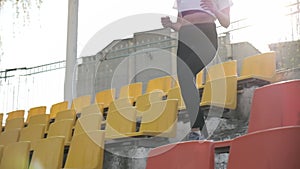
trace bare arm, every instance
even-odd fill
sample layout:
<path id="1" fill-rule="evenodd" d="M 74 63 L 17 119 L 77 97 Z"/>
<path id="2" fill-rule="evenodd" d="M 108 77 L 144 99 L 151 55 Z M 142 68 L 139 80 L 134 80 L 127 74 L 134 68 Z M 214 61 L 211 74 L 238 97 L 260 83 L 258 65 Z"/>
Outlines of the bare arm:
<path id="1" fill-rule="evenodd" d="M 230 24 L 230 7 L 224 8 L 226 9 L 219 10 L 217 7 L 217 6 L 214 1 L 210 0 L 204 0 L 202 4 L 201 5 L 203 8 L 209 10 L 214 13 L 218 20 L 221 25 L 222 26 L 226 28 L 228 28 Z"/>
<path id="2" fill-rule="evenodd" d="M 226 8 L 220 11 L 216 11 L 215 14 L 219 22 L 223 27 L 228 28 L 230 24 L 230 8 Z"/>
<path id="3" fill-rule="evenodd" d="M 171 24 L 171 28 L 176 31 L 178 31 L 182 25 L 182 20 L 181 15 L 179 12 L 177 16 L 177 21 L 176 22 Z"/>
<path id="4" fill-rule="evenodd" d="M 176 31 L 178 31 L 180 28 L 182 24 L 182 21 L 180 13 L 178 13 L 177 21 L 176 22 L 172 22 L 168 16 L 166 17 L 161 18 L 161 20 L 163 27 L 167 28 L 168 27 Z"/>

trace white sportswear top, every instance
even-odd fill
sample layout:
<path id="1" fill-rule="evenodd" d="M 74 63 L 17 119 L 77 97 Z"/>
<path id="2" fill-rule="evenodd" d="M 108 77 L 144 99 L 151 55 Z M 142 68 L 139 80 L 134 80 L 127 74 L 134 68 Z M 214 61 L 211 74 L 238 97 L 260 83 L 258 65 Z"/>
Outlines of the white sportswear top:
<path id="1" fill-rule="evenodd" d="M 197 10 L 205 12 L 215 17 L 215 16 L 211 11 L 203 9 L 201 6 L 202 0 L 175 0 L 175 3 L 173 8 L 178 10 L 178 12 L 180 12 L 192 10 Z M 217 5 L 218 9 L 220 10 L 224 9 L 233 5 L 233 4 L 232 0 L 213 0 Z"/>

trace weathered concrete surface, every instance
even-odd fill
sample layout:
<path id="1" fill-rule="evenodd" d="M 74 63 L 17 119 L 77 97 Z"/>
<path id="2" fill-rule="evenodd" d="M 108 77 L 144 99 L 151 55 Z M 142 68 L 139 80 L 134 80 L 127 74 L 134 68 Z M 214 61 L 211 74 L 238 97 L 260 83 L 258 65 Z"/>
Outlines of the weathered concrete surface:
<path id="1" fill-rule="evenodd" d="M 292 80 L 293 79 L 300 79 L 300 68 L 294 68 L 296 69 L 285 70 L 279 71 L 276 76 L 276 81 Z"/>

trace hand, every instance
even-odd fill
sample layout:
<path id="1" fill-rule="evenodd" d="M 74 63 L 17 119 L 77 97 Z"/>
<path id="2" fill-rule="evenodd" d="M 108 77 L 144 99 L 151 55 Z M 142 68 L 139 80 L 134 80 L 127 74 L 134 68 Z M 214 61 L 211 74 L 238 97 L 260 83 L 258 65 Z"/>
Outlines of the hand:
<path id="1" fill-rule="evenodd" d="M 165 28 L 173 26 L 172 25 L 172 23 L 169 16 L 165 16 L 167 17 L 162 17 L 161 20 L 162 26 Z"/>
<path id="2" fill-rule="evenodd" d="M 218 12 L 218 8 L 215 2 L 216 1 L 210 0 L 202 0 L 202 3 L 200 5 L 203 9 L 208 10 L 215 14 Z"/>

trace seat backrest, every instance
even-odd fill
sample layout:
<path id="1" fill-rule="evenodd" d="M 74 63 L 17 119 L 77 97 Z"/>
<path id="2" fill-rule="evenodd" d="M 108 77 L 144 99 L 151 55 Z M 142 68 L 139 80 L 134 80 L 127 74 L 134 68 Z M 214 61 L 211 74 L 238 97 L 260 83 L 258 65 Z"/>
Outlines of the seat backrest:
<path id="1" fill-rule="evenodd" d="M 0 145 L 4 145 L 5 146 L 12 143 L 18 142 L 20 134 L 20 129 L 13 129 L 15 130 L 10 130 L 2 132 L 0 136 Z"/>
<path id="2" fill-rule="evenodd" d="M 168 95 L 167 98 L 170 99 L 177 99 L 178 101 L 178 110 L 186 109 L 185 108 L 185 104 L 183 99 L 181 93 L 180 87 L 176 87 L 171 89 L 168 91 Z"/>
<path id="3" fill-rule="evenodd" d="M 121 99 L 116 99 L 116 100 L 110 103 L 109 108 L 110 111 L 115 111 L 116 109 L 120 109 L 128 107 L 132 107 L 133 106 L 131 100 L 128 98 L 119 98 Z"/>
<path id="4" fill-rule="evenodd" d="M 232 60 L 230 61 L 224 62 L 214 65 L 210 66 L 208 69 L 207 73 L 207 77 L 206 81 L 211 81 L 216 79 L 223 78 L 230 76 L 237 76 L 237 62 L 236 60 Z"/>
<path id="5" fill-rule="evenodd" d="M 2 113 L 0 113 L 0 133 L 1 135 L 3 124 L 3 118 L 4 114 Z"/>
<path id="6" fill-rule="evenodd" d="M 105 137 L 110 139 L 114 138 L 118 138 L 127 137 L 123 135 L 127 133 L 137 132 L 136 131 L 136 110 L 132 107 L 126 107 L 128 108 L 117 109 L 114 111 L 109 111 L 107 115 L 106 123 L 106 127 L 105 129 L 106 133 Z"/>
<path id="7" fill-rule="evenodd" d="M 201 106 L 213 106 L 223 108 L 232 109 L 232 110 L 236 109 L 237 103 L 237 77 L 236 75 L 234 76 L 229 76 L 222 78 L 216 79 L 209 81 L 206 82 L 201 99 L 200 107 Z"/>
<path id="8" fill-rule="evenodd" d="M 76 117 L 76 113 L 74 109 L 72 109 L 63 111 L 57 113 L 55 120 L 56 121 L 64 120 L 69 119 L 73 120 L 75 122 Z"/>
<path id="9" fill-rule="evenodd" d="M 64 102 L 60 102 L 52 105 L 50 109 L 50 119 L 54 119 L 55 118 L 57 113 L 61 111 L 67 110 L 68 108 L 68 101 L 62 101 Z"/>
<path id="10" fill-rule="evenodd" d="M 4 147 L 6 147 L 4 145 L 0 145 L 0 162 L 3 156 Z"/>
<path id="11" fill-rule="evenodd" d="M 173 78 L 170 76 L 164 76 L 162 77 L 156 78 L 149 80 L 147 84 L 146 93 L 149 93 L 156 90 L 161 90 L 165 93 L 169 92 L 168 91 L 172 86 L 172 82 Z"/>
<path id="12" fill-rule="evenodd" d="M 15 111 L 14 111 L 7 113 L 8 117 L 7 115 L 6 121 L 9 120 L 16 118 L 24 118 L 25 110 L 17 110 Z"/>
<path id="13" fill-rule="evenodd" d="M 20 130 L 20 134 L 19 141 L 30 141 L 31 143 L 31 149 L 32 149 L 36 146 L 36 142 L 41 139 L 44 138 L 45 130 L 45 125 L 39 124 L 35 124 L 37 125 L 33 125 L 26 127 L 25 127 Z"/>
<path id="14" fill-rule="evenodd" d="M 62 167 L 63 156 L 64 150 L 64 137 L 50 137 L 52 138 L 48 138 L 40 140 L 36 143 L 36 144 L 30 164 L 29 169 L 35 169 L 39 168 L 46 169 L 61 169 Z"/>
<path id="15" fill-rule="evenodd" d="M 192 141 L 188 142 L 183 142 L 174 144 L 170 144 L 156 148 L 151 150 L 148 155 L 146 169 L 163 169 L 161 168 L 168 169 L 197 169 L 201 168 L 206 169 L 214 169 L 214 152 L 213 143 L 208 141 Z"/>
<path id="16" fill-rule="evenodd" d="M 243 59 L 242 66 L 241 74 L 240 75 L 241 77 L 246 76 L 257 76 L 261 77 L 265 79 L 269 79 L 270 81 L 274 80 L 274 76 L 276 73 L 276 59 L 275 52 L 268 52 L 264 53 L 247 57 Z"/>
<path id="17" fill-rule="evenodd" d="M 103 164 L 104 148 L 104 131 L 98 130 L 97 131 L 93 131 L 86 133 L 82 133 L 73 137 L 71 143 L 67 158 L 66 163 L 64 168 L 68 169 L 71 168 L 75 168 L 98 169 L 102 169 Z"/>
<path id="18" fill-rule="evenodd" d="M 291 81 L 286 81 L 272 84 L 256 89 L 254 93 L 251 106 L 251 110 L 249 124 L 248 133 L 277 127 L 287 126 L 300 125 L 300 108 L 299 104 L 300 96 L 300 80 L 289 80 Z"/>
<path id="19" fill-rule="evenodd" d="M 20 134 L 19 141 L 34 141 L 44 138 L 45 131 L 44 128 L 45 130 L 45 125 L 39 124 L 35 125 L 33 125 L 26 127 L 25 127 L 20 130 Z"/>
<path id="20" fill-rule="evenodd" d="M 96 94 L 95 99 L 95 103 L 99 103 L 103 104 L 103 107 L 106 108 L 108 107 L 111 102 L 115 100 L 115 89 L 113 88 L 114 89 L 109 89 L 101 91 L 97 93 Z"/>
<path id="21" fill-rule="evenodd" d="M 5 126 L 5 131 L 17 129 L 20 129 L 24 127 L 24 118 L 22 117 L 18 117 L 20 118 L 14 118 L 10 120 L 7 120 Z"/>
<path id="22" fill-rule="evenodd" d="M 92 104 L 88 106 L 83 108 L 81 113 L 80 117 L 92 114 L 101 114 L 102 116 L 103 112 L 103 104 L 95 103 L 96 104 Z"/>
<path id="23" fill-rule="evenodd" d="M 157 91 L 153 91 L 149 93 L 147 93 L 142 95 L 137 98 L 135 106 L 136 106 L 136 110 L 141 112 L 144 111 L 148 110 L 151 104 L 151 103 L 155 102 L 160 101 L 162 100 L 164 95 L 163 91 L 159 90 L 155 90 Z"/>
<path id="24" fill-rule="evenodd" d="M 64 137 L 65 145 L 70 143 L 72 136 L 72 129 L 74 125 L 74 121 L 71 119 L 66 119 L 64 120 L 56 121 L 53 123 L 51 123 L 47 134 L 47 138 L 53 137 L 62 136 Z"/>
<path id="25" fill-rule="evenodd" d="M 29 123 L 31 117 L 36 115 L 45 114 L 46 112 L 46 106 L 40 106 L 38 107 L 30 108 L 30 111 L 29 109 L 28 114 L 26 119 L 26 123 Z"/>
<path id="26" fill-rule="evenodd" d="M 14 143 L 6 145 L 4 148 L 3 154 L 0 166 L 1 169 L 27 169 L 29 164 L 29 156 L 30 142 L 16 142 L 18 143 Z"/>
<path id="27" fill-rule="evenodd" d="M 73 109 L 77 112 L 75 113 L 80 113 L 83 107 L 89 106 L 91 103 L 91 96 L 89 95 L 83 95 L 85 96 L 80 96 L 76 98 L 75 97 L 72 101 L 71 109 Z"/>
<path id="28" fill-rule="evenodd" d="M 287 127 L 277 128 L 256 132 L 239 137 L 233 140 L 231 144 L 228 164 L 226 169 L 235 169 L 239 168 L 248 169 L 268 169 L 266 168 L 275 169 L 300 169 L 300 162 L 299 158 L 300 150 L 299 146 L 300 140 L 300 126 L 294 126 L 292 127 Z"/>
<path id="29" fill-rule="evenodd" d="M 133 100 L 131 101 L 136 101 L 137 97 L 141 96 L 142 94 L 142 82 L 136 82 L 138 83 L 127 84 L 129 85 L 123 86 L 121 87 L 119 95 L 118 99 L 119 98 L 130 98 Z"/>
<path id="30" fill-rule="evenodd" d="M 73 135 L 77 135 L 82 133 L 85 132 L 85 133 L 88 132 L 96 130 L 100 130 L 101 129 L 101 125 L 103 117 L 102 115 L 98 113 L 94 113 L 86 116 L 80 117 L 77 121 L 75 126 L 74 133 Z"/>
<path id="31" fill-rule="evenodd" d="M 155 136 L 173 137 L 176 136 L 177 117 L 178 109 L 177 111 L 178 104 L 178 100 L 174 100 L 170 99 L 161 101 L 151 104 L 151 105 L 150 109 L 142 113 L 142 116 L 140 130 L 141 132 L 150 133 L 154 133 Z"/>
<path id="32" fill-rule="evenodd" d="M 48 126 L 50 121 L 49 114 L 41 114 L 39 115 L 31 116 L 28 124 L 26 125 L 28 126 L 40 124 L 45 125 L 45 131 L 49 130 L 48 129 Z"/>
<path id="33" fill-rule="evenodd" d="M 201 70 L 198 74 L 197 72 L 196 79 L 196 86 L 198 89 L 204 86 L 203 80 L 203 76 L 204 70 Z"/>

